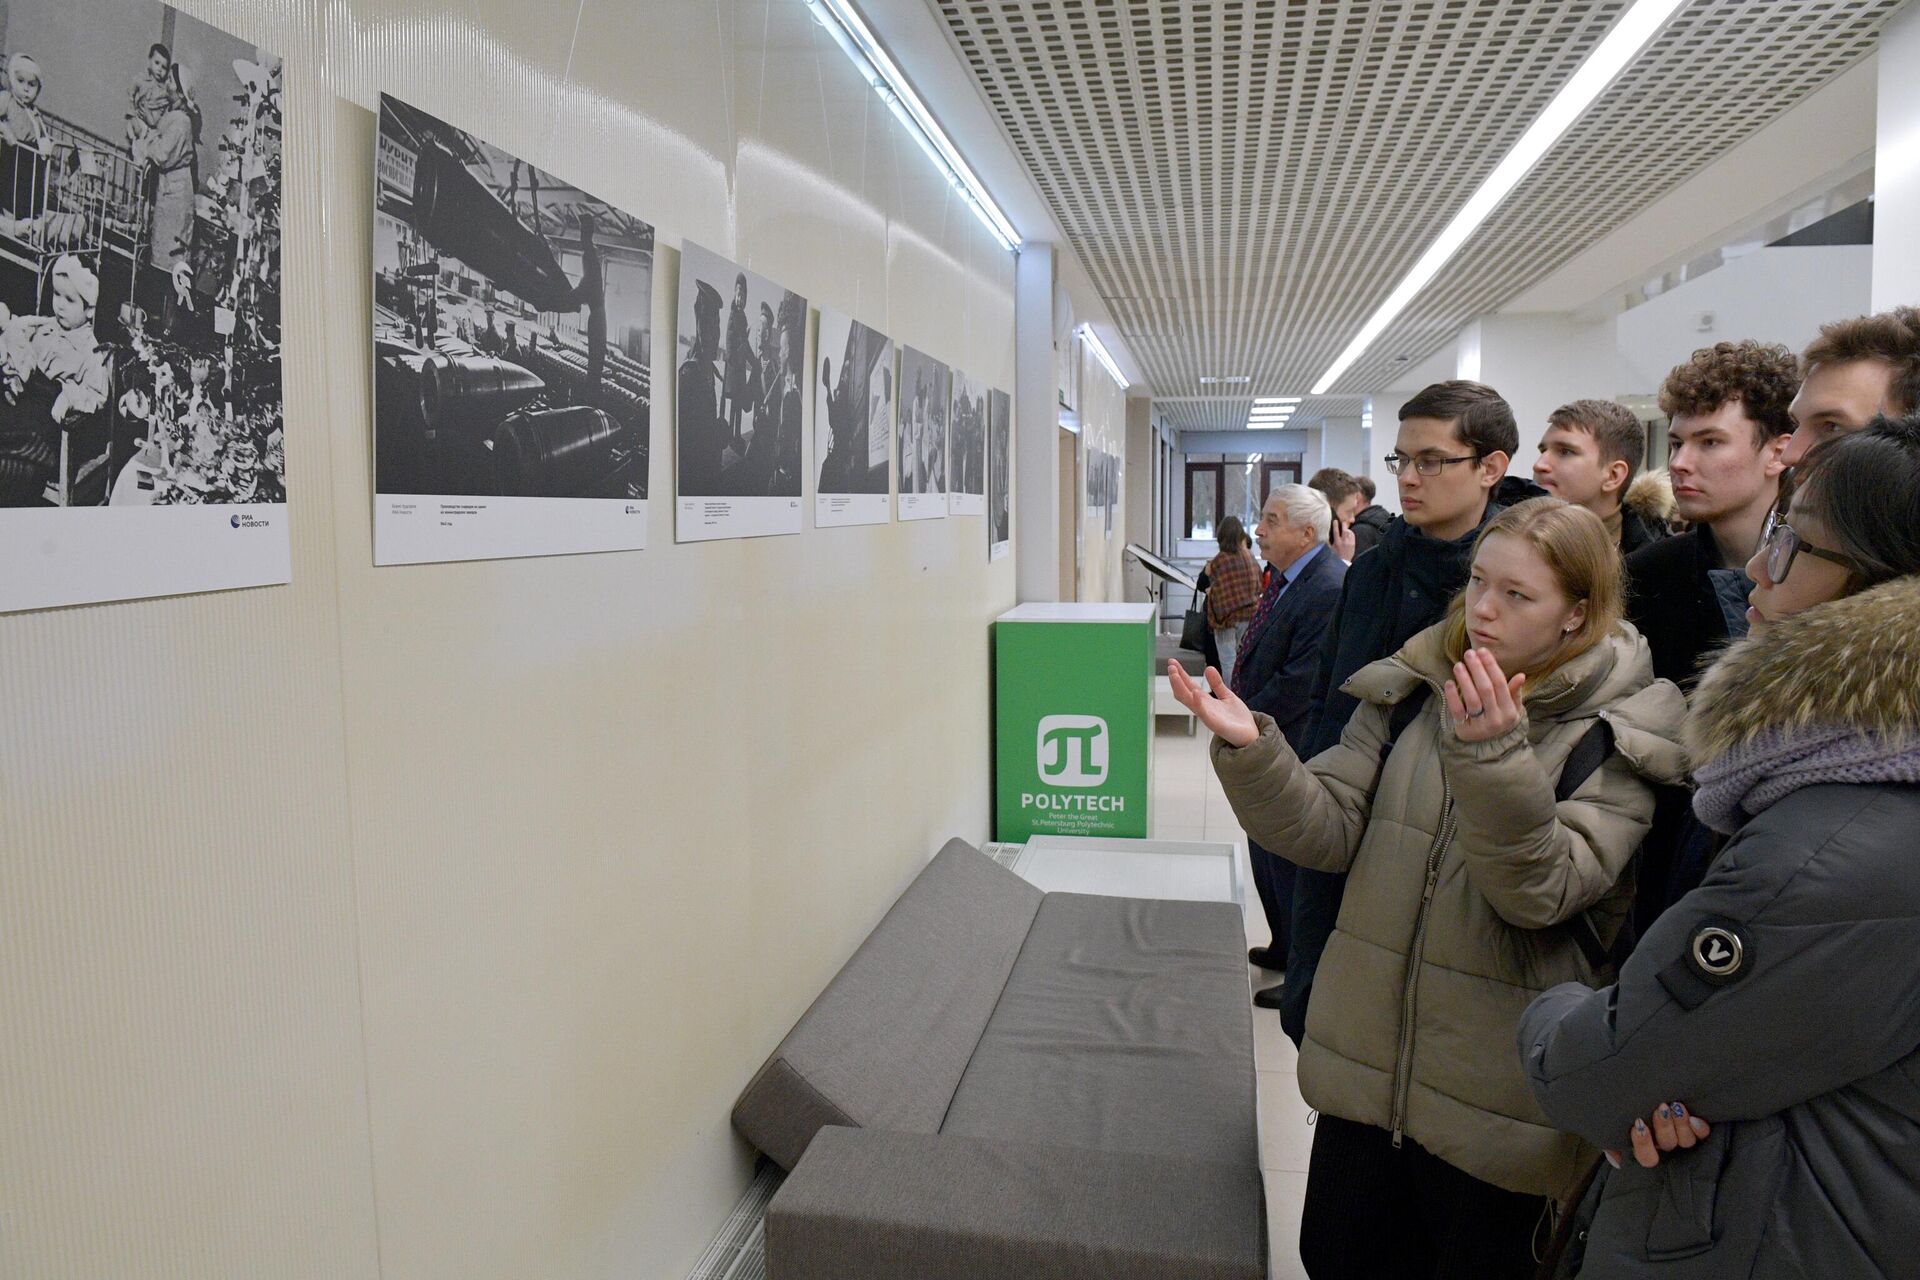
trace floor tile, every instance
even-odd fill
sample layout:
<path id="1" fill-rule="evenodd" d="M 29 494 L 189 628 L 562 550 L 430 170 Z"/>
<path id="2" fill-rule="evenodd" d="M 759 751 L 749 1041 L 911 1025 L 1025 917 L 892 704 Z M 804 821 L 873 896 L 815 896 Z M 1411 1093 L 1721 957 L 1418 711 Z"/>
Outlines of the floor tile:
<path id="1" fill-rule="evenodd" d="M 1292 1074 L 1297 1070 L 1298 1050 L 1282 1029 L 1279 1012 L 1255 1007 L 1253 1012 L 1256 1065 L 1264 1076 L 1268 1072 Z M 1266 986 L 1279 976 L 1255 968 L 1256 980 Z"/>
<path id="2" fill-rule="evenodd" d="M 1270 1280 L 1306 1280 L 1307 1274 L 1298 1252 L 1299 1233 L 1307 1179 L 1304 1173 L 1267 1170 L 1264 1174 L 1271 1256 Z"/>
<path id="3" fill-rule="evenodd" d="M 1296 1076 L 1291 1072 L 1261 1070 L 1258 1074 L 1262 1164 L 1264 1169 L 1306 1173 L 1312 1142 L 1311 1110 L 1300 1096 Z"/>

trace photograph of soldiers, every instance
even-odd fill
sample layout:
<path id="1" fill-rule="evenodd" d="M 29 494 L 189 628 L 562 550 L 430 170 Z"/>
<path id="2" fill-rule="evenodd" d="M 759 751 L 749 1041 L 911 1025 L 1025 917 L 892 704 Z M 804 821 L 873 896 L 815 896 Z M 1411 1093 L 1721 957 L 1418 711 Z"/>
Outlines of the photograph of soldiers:
<path id="1" fill-rule="evenodd" d="M 987 510 L 989 533 L 989 559 L 994 560 L 1004 557 L 1010 549 L 1011 531 L 1010 481 L 1011 477 L 1011 402 L 1008 393 L 997 389 L 988 391 L 987 436 L 988 447 Z"/>
<path id="2" fill-rule="evenodd" d="M 899 517 L 904 520 L 940 518 L 947 514 L 947 433 L 953 375 L 947 365 L 910 347 L 902 347 L 898 438 L 899 478 Z"/>
<path id="3" fill-rule="evenodd" d="M 696 539 L 799 531 L 802 524 L 799 502 L 802 490 L 807 299 L 688 241 L 682 248 L 677 386 L 678 498 L 706 500 L 680 508 L 679 537 Z"/>
<path id="4" fill-rule="evenodd" d="M 985 514 L 986 424 L 986 391 L 984 382 L 955 369 L 952 376 L 952 403 L 950 417 L 950 510 L 954 515 L 977 516 Z"/>
<path id="5" fill-rule="evenodd" d="M 378 136 L 375 232 L 375 475 L 378 498 L 389 513 L 403 497 L 601 500 L 617 513 L 647 499 L 649 484 L 651 313 L 654 231 L 652 225 L 443 120 L 382 94 Z M 376 522 L 376 559 L 382 562 L 548 553 L 546 541 L 520 548 L 500 527 L 486 530 L 485 546 L 461 547 L 455 537 L 441 551 L 386 546 Z M 569 550 L 621 549 L 638 545 L 624 525 L 604 542 L 589 539 Z M 542 520 L 527 509 L 497 504 L 485 510 L 485 521 Z"/>
<path id="6" fill-rule="evenodd" d="M 818 335 L 820 375 L 816 390 L 815 422 L 817 470 L 815 525 L 824 527 L 888 522 L 889 514 L 889 460 L 894 423 L 894 346 L 886 336 L 831 308 L 821 308 Z"/>

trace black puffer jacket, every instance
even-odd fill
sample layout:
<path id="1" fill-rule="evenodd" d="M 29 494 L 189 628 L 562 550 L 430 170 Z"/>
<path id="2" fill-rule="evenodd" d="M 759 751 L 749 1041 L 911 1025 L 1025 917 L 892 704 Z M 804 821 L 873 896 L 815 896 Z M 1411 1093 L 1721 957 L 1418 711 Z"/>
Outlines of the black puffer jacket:
<path id="1" fill-rule="evenodd" d="M 1394 518 L 1384 507 L 1375 504 L 1367 507 L 1356 515 L 1353 525 L 1355 540 L 1355 559 L 1378 545 L 1385 535 Z"/>
<path id="2" fill-rule="evenodd" d="M 1911 756 L 1895 755 L 1920 741 L 1920 579 L 1907 579 L 1785 620 L 1735 645 L 1700 684 L 1686 734 L 1697 761 L 1740 762 L 1739 783 L 1754 810 L 1697 888 L 1666 913 L 1641 941 L 1610 990 L 1563 985 L 1538 998 L 1521 1020 L 1519 1043 L 1535 1096 L 1552 1121 L 1600 1146 L 1624 1147 L 1632 1121 L 1676 1100 L 1714 1125 L 1701 1147 L 1667 1155 L 1653 1171 L 1629 1164 L 1608 1176 L 1586 1239 L 1580 1280 L 1668 1277 L 1672 1280 L 1915 1280 L 1920 1277 L 1920 904 L 1915 858 L 1920 802 Z M 1791 786 L 1794 774 L 1778 762 L 1787 743 L 1821 743 L 1834 732 L 1857 750 L 1847 775 L 1879 780 L 1805 785 L 1768 804 L 1747 777 Z"/>

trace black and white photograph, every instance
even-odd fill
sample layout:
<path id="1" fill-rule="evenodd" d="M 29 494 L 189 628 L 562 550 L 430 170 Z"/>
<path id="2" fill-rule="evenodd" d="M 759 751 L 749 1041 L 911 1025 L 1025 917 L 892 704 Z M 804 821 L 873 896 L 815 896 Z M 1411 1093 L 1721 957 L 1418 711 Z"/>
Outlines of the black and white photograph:
<path id="1" fill-rule="evenodd" d="M 1011 402 L 1009 393 L 993 388 L 987 394 L 987 518 L 990 561 L 1003 558 L 1010 552 L 1011 534 Z"/>
<path id="2" fill-rule="evenodd" d="M 1098 509 L 1103 515 L 1104 536 L 1111 537 L 1114 525 L 1114 515 L 1118 502 L 1120 486 L 1120 458 L 1097 448 L 1088 452 L 1086 466 L 1086 504 L 1090 512 Z"/>
<path id="3" fill-rule="evenodd" d="M 689 241 L 683 245 L 678 312 L 677 436 L 678 478 L 675 537 L 683 542 L 801 532 L 808 304 L 806 298 Z"/>
<path id="4" fill-rule="evenodd" d="M 952 374 L 952 392 L 949 433 L 950 512 L 957 516 L 983 516 L 986 512 L 986 387 L 982 381 L 955 369 Z"/>
<path id="5" fill-rule="evenodd" d="M 11 0 L 0 15 L 0 407 L 0 611 L 283 583 L 290 580 L 281 351 L 282 64 L 275 54 L 152 0 Z"/>
<path id="6" fill-rule="evenodd" d="M 898 442 L 897 449 L 899 476 L 898 513 L 900 520 L 942 519 L 948 512 L 947 487 L 947 438 L 952 378 L 949 366 L 910 347 L 901 347 Z"/>
<path id="7" fill-rule="evenodd" d="M 819 368 L 814 425 L 818 466 L 815 509 L 816 528 L 889 522 L 889 463 L 895 412 L 895 347 L 885 335 L 830 307 L 819 311 L 818 342 Z"/>
<path id="8" fill-rule="evenodd" d="M 646 542 L 650 430 L 651 298 L 655 242 L 653 226 L 512 154 L 385 93 L 379 116 L 374 230 L 375 562 L 380 565 L 642 549 Z"/>

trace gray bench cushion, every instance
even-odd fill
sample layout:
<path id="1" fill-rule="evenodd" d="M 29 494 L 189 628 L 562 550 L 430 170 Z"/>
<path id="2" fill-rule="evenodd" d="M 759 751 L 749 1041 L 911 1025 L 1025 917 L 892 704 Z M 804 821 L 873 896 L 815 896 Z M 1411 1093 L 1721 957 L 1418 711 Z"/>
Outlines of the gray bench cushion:
<path id="1" fill-rule="evenodd" d="M 816 1131 L 826 1123 L 934 1134 L 1006 982 L 1044 895 L 961 840 L 949 842 L 899 899 L 753 1079 L 734 1108 L 733 1123 L 742 1136 L 784 1168 L 793 1169 Z"/>
<path id="2" fill-rule="evenodd" d="M 1268 1262 L 1263 1186 L 1257 1160 L 1228 1164 L 955 1137 L 825 1128 L 769 1205 L 766 1223 L 768 1274 L 783 1280 L 983 1280 L 987 1278 L 1044 1277 L 1048 1280 L 1265 1280 Z"/>
<path id="3" fill-rule="evenodd" d="M 1255 1066 L 1242 915 L 1232 904 L 1137 900 L 1058 893 L 1047 895 L 940 1131 L 949 1134 L 1218 1161 L 1249 1170 L 1259 1169 Z"/>

